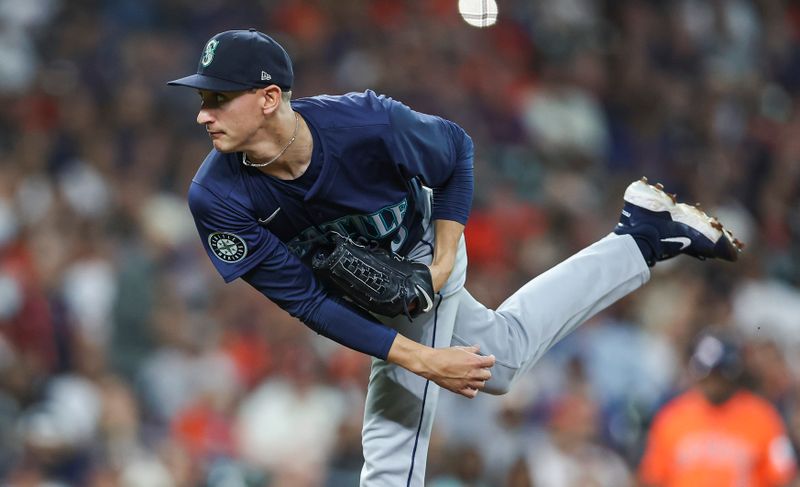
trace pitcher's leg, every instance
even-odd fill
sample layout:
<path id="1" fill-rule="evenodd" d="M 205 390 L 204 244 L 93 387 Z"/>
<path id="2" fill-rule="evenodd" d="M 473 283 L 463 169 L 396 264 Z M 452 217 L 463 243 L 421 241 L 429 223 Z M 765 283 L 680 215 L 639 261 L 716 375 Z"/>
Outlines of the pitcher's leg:
<path id="1" fill-rule="evenodd" d="M 484 392 L 499 394 L 507 392 L 508 388 L 518 374 L 527 370 L 549 349 L 591 316 L 643 285 L 649 278 L 650 272 L 636 243 L 630 236 L 609 235 L 530 281 L 511 296 L 495 311 L 486 308 L 465 291 L 459 293 L 460 299 L 452 345 L 480 345 L 482 354 L 493 354 L 498 359 Z"/>
<path id="2" fill-rule="evenodd" d="M 424 483 L 427 453 L 440 387 L 394 364 L 373 358 L 366 403 L 362 439 L 365 462 L 361 474 L 361 487 L 390 487 L 401 486 L 422 487 Z M 450 345 L 458 301 L 457 294 L 442 299 L 438 297 L 434 311 L 422 315 L 409 324 L 405 317 L 400 317 L 392 323 L 403 336 L 433 347 L 444 347 Z"/>

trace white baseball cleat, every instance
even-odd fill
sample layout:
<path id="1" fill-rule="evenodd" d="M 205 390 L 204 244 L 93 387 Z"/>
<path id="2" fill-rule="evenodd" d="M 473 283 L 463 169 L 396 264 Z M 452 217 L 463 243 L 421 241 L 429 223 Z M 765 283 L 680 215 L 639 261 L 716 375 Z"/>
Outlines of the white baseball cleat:
<path id="1" fill-rule="evenodd" d="M 698 205 L 693 206 L 678 202 L 676 195 L 664 192 L 662 184 L 650 185 L 645 177 L 628 185 L 624 195 L 624 206 L 619 222 L 613 232 L 617 234 L 628 234 L 645 239 L 657 258 L 647 264 L 652 266 L 657 261 L 668 259 L 682 253 L 703 260 L 707 258 L 716 258 L 735 262 L 744 245 L 714 217 L 709 217 Z"/>

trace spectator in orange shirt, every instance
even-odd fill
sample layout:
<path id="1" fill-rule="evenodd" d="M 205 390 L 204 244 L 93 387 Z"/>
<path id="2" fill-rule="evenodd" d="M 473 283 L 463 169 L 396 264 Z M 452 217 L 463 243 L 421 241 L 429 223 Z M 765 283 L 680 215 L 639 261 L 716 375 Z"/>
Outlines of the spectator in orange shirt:
<path id="1" fill-rule="evenodd" d="M 698 340 L 690 364 L 692 373 L 697 375 L 696 385 L 668 403 L 656 414 L 639 471 L 640 485 L 650 487 L 768 487 L 787 485 L 795 476 L 796 470 L 795 456 L 778 412 L 770 403 L 740 386 L 742 362 L 739 346 L 730 338 L 720 334 L 706 333 Z"/>

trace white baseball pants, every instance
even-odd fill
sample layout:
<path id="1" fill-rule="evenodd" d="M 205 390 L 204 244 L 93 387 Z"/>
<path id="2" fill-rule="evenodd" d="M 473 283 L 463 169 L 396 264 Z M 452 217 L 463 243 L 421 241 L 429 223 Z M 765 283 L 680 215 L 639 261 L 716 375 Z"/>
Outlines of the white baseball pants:
<path id="1" fill-rule="evenodd" d="M 496 310 L 490 310 L 475 300 L 463 286 L 466 270 L 466 254 L 462 238 L 455 270 L 435 302 L 435 309 L 410 322 L 403 316 L 385 322 L 407 337 L 426 345 L 439 348 L 454 345 L 479 345 L 482 354 L 495 354 L 496 362 L 484 392 L 504 394 L 517 378 L 529 370 L 546 351 L 590 317 L 641 286 L 649 279 L 650 271 L 632 237 L 611 234 L 530 281 L 511 296 Z M 362 438 L 365 461 L 361 475 L 361 487 L 423 487 L 427 453 L 440 387 L 389 362 L 373 359 L 366 404 Z M 430 263 L 430 245 L 423 245 L 410 255 L 416 260 Z"/>

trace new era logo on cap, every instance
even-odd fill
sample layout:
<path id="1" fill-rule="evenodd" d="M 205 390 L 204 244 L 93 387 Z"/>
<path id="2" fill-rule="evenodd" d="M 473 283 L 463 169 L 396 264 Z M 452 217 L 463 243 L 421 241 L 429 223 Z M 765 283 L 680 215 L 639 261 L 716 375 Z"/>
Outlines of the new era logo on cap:
<path id="1" fill-rule="evenodd" d="M 284 90 L 290 90 L 293 83 L 293 70 L 290 57 L 283 47 L 269 36 L 254 29 L 228 31 L 217 34 L 207 42 L 201 54 L 195 74 L 169 82 L 168 85 L 192 87 L 196 89 L 222 92 L 241 91 L 275 84 Z"/>

